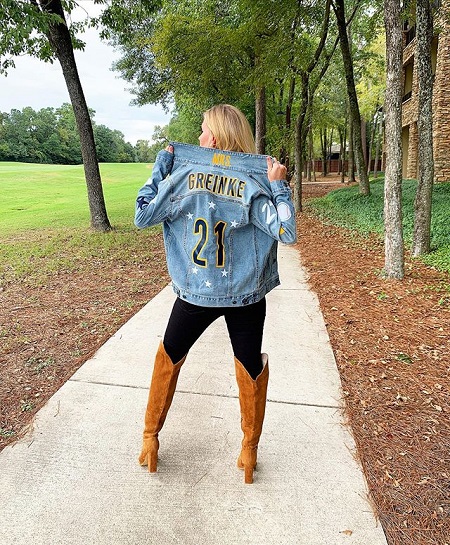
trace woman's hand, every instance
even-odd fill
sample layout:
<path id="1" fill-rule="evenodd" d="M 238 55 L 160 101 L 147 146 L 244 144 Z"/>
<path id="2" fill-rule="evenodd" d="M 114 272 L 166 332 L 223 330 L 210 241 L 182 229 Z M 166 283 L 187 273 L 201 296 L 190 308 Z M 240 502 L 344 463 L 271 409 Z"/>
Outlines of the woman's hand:
<path id="1" fill-rule="evenodd" d="M 169 146 L 166 146 L 165 150 L 168 151 L 168 152 L 173 154 L 174 153 L 174 149 L 172 145 L 167 145 Z"/>
<path id="2" fill-rule="evenodd" d="M 277 159 L 272 160 L 272 157 L 267 157 L 268 177 L 269 181 L 272 182 L 278 180 L 286 180 L 287 170 L 285 166 L 279 163 Z"/>

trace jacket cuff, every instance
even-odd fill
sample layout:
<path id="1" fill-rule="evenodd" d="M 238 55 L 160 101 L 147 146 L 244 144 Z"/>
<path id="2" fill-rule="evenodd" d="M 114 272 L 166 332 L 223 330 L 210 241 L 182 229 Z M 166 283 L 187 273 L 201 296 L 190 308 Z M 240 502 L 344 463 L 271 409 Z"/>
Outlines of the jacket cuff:
<path id="1" fill-rule="evenodd" d="M 159 161 L 165 163 L 169 169 L 171 169 L 173 164 L 174 156 L 174 154 L 164 149 L 158 152 L 155 162 Z"/>
<path id="2" fill-rule="evenodd" d="M 291 190 L 289 184 L 286 180 L 276 180 L 270 182 L 270 187 L 273 195 L 276 195 L 282 193 L 287 194 L 285 193 L 290 194 Z"/>

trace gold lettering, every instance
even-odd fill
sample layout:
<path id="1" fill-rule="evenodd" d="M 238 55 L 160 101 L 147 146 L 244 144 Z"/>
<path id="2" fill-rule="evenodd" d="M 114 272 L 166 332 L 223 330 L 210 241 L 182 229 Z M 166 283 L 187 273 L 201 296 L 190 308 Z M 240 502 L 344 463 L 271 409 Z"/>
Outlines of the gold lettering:
<path id="1" fill-rule="evenodd" d="M 246 182 L 240 180 L 238 186 L 237 192 L 237 196 L 240 198 L 243 198 L 243 192 L 245 188 Z"/>
<path id="2" fill-rule="evenodd" d="M 214 165 L 229 166 L 231 165 L 231 156 L 217 153 L 214 153 L 212 160 L 212 164 Z"/>
<path id="3" fill-rule="evenodd" d="M 206 190 L 212 193 L 232 197 L 243 198 L 246 182 L 236 178 L 210 173 L 196 172 L 198 173 L 190 173 L 188 177 L 188 186 L 189 190 Z"/>
<path id="4" fill-rule="evenodd" d="M 197 173 L 197 179 L 196 188 L 199 189 L 204 189 L 204 177 L 205 177 L 204 173 L 200 173 Z"/>
<path id="5" fill-rule="evenodd" d="M 235 193 L 236 188 L 236 184 L 238 181 L 237 177 L 233 179 L 229 180 L 229 182 L 226 195 L 229 196 L 235 197 L 236 195 L 236 191 Z"/>
<path id="6" fill-rule="evenodd" d="M 211 173 L 208 173 L 206 176 L 206 188 L 208 191 L 212 191 L 212 188 L 211 188 L 213 180 L 213 176 L 215 176 Z"/>
<path id="7" fill-rule="evenodd" d="M 219 183 L 218 183 L 216 192 L 219 194 L 224 194 L 225 192 L 225 186 L 227 179 L 227 177 L 223 176 L 221 176 L 220 179 Z"/>

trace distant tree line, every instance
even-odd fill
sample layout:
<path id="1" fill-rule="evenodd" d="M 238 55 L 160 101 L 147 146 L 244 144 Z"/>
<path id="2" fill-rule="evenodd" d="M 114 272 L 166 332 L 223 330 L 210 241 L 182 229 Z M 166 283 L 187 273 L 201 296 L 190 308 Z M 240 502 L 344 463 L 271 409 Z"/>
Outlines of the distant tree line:
<path id="1" fill-rule="evenodd" d="M 80 141 L 72 106 L 68 102 L 57 108 L 47 107 L 37 111 L 30 107 L 26 107 L 21 110 L 13 109 L 8 113 L 0 112 L 0 161 L 8 161 L 57 164 L 82 164 L 82 158 Z M 95 113 L 91 110 L 91 115 L 98 158 L 99 162 L 121 163 L 126 162 L 154 162 L 157 153 L 163 146 L 162 131 L 158 126 L 155 130 L 155 134 L 159 137 L 159 141 L 155 143 L 140 139 L 135 146 L 124 140 L 124 135 L 120 131 L 111 129 L 102 124 L 96 124 L 93 118 Z"/>

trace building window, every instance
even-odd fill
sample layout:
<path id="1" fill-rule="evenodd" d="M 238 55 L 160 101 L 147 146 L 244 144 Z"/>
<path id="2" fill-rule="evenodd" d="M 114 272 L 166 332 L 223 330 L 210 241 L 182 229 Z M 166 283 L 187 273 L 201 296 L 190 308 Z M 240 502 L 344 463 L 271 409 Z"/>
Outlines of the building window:
<path id="1" fill-rule="evenodd" d="M 405 65 L 403 70 L 404 78 L 404 84 L 403 97 L 402 102 L 405 102 L 411 98 L 412 94 L 413 71 L 414 63 L 411 61 Z"/>
<path id="2" fill-rule="evenodd" d="M 409 24 L 407 29 L 404 29 L 405 35 L 405 47 L 411 42 L 413 41 L 416 35 L 416 25 L 409 27 Z"/>

